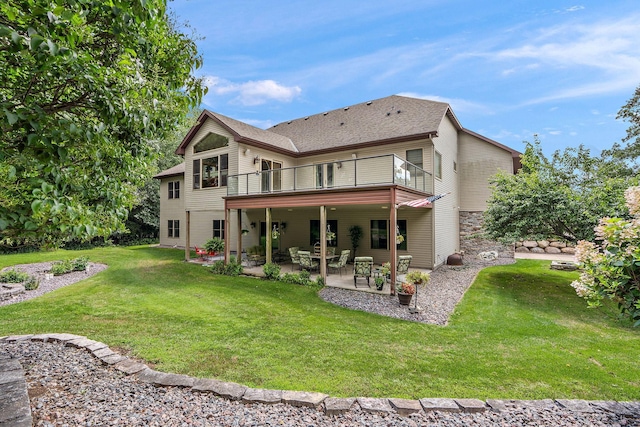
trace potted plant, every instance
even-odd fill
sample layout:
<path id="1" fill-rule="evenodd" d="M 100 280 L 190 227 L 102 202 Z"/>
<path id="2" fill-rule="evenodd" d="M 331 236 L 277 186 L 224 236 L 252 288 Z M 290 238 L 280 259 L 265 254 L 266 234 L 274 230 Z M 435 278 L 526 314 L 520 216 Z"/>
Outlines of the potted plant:
<path id="1" fill-rule="evenodd" d="M 399 302 L 402 305 L 409 305 L 414 294 L 416 289 L 414 285 L 410 283 L 404 282 L 396 286 L 396 292 L 398 296 Z"/>
<path id="2" fill-rule="evenodd" d="M 381 268 L 381 272 L 382 276 L 390 280 L 391 264 L 390 262 L 386 262 L 382 264 Z"/>
<path id="3" fill-rule="evenodd" d="M 397 234 L 399 235 L 396 235 L 396 244 L 402 244 L 400 243 L 404 242 L 404 238 L 401 234 Z"/>
<path id="4" fill-rule="evenodd" d="M 209 255 L 214 256 L 218 253 L 223 251 L 225 245 L 223 240 L 217 237 L 208 240 L 204 245 L 205 250 L 206 250 Z"/>
<path id="5" fill-rule="evenodd" d="M 356 251 L 360 243 L 360 241 L 363 235 L 363 228 L 358 225 L 354 225 L 349 228 L 349 233 L 352 245 L 353 251 L 353 256 L 355 259 L 356 253 Z"/>
<path id="6" fill-rule="evenodd" d="M 380 291 L 383 289 L 384 285 L 385 278 L 382 276 L 378 276 L 374 278 L 374 280 L 376 287 L 377 290 Z"/>
<path id="7" fill-rule="evenodd" d="M 421 272 L 416 270 L 412 270 L 405 275 L 405 279 L 406 281 L 415 285 L 419 285 L 428 283 L 430 279 L 430 277 L 428 273 Z"/>

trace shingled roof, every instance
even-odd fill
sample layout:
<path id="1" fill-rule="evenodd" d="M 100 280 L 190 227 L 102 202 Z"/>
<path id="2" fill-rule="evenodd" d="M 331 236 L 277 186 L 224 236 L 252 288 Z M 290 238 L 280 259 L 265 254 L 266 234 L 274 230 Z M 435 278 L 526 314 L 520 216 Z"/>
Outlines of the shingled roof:
<path id="1" fill-rule="evenodd" d="M 445 115 L 449 115 L 457 128 L 462 128 L 446 103 L 395 95 L 278 124 L 266 130 L 290 138 L 301 153 L 306 153 L 360 145 L 400 141 L 424 137 L 436 136 L 440 125 Z"/>
<path id="2" fill-rule="evenodd" d="M 167 177 L 174 176 L 184 175 L 185 171 L 185 164 L 184 162 L 175 166 L 160 172 L 153 177 L 154 178 L 158 179 Z"/>
<path id="3" fill-rule="evenodd" d="M 198 117 L 198 123 L 189 131 L 176 151 L 176 154 L 183 155 L 187 146 L 200 128 L 207 118 L 209 118 L 215 121 L 232 134 L 236 141 L 248 143 L 269 149 L 284 152 L 288 154 L 297 153 L 298 150 L 289 137 L 261 129 L 243 122 L 230 118 L 221 114 L 206 110 Z"/>
<path id="4" fill-rule="evenodd" d="M 198 119 L 198 123 L 189 131 L 175 153 L 183 155 L 187 146 L 207 119 L 212 119 L 231 133 L 236 141 L 293 156 L 307 155 L 344 149 L 436 137 L 443 118 L 448 117 L 457 130 L 469 133 L 510 152 L 515 156 L 519 153 L 503 145 L 463 128 L 447 103 L 433 101 L 395 95 L 281 123 L 265 130 L 211 111 L 205 110 Z"/>

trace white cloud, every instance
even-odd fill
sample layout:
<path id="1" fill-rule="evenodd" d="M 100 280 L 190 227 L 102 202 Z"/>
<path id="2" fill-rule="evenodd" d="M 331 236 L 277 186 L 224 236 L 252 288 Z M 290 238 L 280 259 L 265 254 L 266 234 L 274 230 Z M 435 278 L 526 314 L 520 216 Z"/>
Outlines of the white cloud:
<path id="1" fill-rule="evenodd" d="M 586 24 L 568 23 L 539 30 L 535 37 L 523 41 L 520 46 L 484 53 L 486 57 L 503 62 L 509 65 L 501 74 L 511 77 L 520 71 L 538 68 L 547 75 L 556 72 L 566 75 L 575 71 L 576 75 L 582 75 L 573 85 L 530 101 L 526 104 L 540 103 L 553 100 L 619 92 L 635 88 L 640 74 L 640 27 L 638 15 L 615 21 L 604 21 Z M 525 61 L 531 61 L 529 65 L 520 65 Z M 591 78 L 585 77 L 586 72 L 590 73 Z"/>
<path id="2" fill-rule="evenodd" d="M 421 94 L 413 92 L 402 92 L 397 95 L 441 102 L 450 104 L 454 112 L 477 112 L 487 114 L 493 114 L 493 111 L 485 105 L 462 99 L 449 98 L 436 95 Z"/>
<path id="3" fill-rule="evenodd" d="M 302 90 L 299 86 L 284 86 L 273 80 L 265 80 L 249 81 L 242 83 L 234 83 L 215 76 L 207 76 L 204 81 L 209 90 L 209 94 L 213 94 L 221 96 L 226 95 L 236 95 L 231 101 L 237 103 L 247 106 L 261 105 L 271 100 L 282 102 L 290 102 L 299 95 L 301 94 Z"/>
<path id="4" fill-rule="evenodd" d="M 578 11 L 586 9 L 585 8 L 585 7 L 581 5 L 577 5 L 565 9 L 566 12 L 574 12 Z"/>

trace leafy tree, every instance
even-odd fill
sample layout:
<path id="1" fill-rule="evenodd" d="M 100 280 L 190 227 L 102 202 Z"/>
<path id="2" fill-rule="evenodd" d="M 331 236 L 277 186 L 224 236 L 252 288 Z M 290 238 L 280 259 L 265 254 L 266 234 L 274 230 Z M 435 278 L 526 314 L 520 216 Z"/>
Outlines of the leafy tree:
<path id="1" fill-rule="evenodd" d="M 635 90 L 633 97 L 620 109 L 616 118 L 625 120 L 631 123 L 630 127 L 627 130 L 627 135 L 621 140 L 627 144 L 624 146 L 616 143 L 610 150 L 606 150 L 604 154 L 618 160 L 626 162 L 629 166 L 637 169 L 640 165 L 640 85 Z"/>
<path id="2" fill-rule="evenodd" d="M 151 174 L 154 148 L 150 141 L 164 138 L 189 108 L 198 105 L 204 91 L 200 80 L 193 77 L 192 71 L 202 64 L 193 40 L 179 31 L 166 14 L 166 0 L 125 1 L 119 0 L 6 0 L 0 3 L 0 215 L 0 245 L 25 244 L 56 245 L 74 238 L 88 239 L 123 230 L 128 211 L 135 201 L 137 188 Z"/>
<path id="3" fill-rule="evenodd" d="M 125 224 L 128 231 L 127 234 L 117 233 L 110 237 L 118 244 L 128 240 L 134 242 L 147 238 L 157 238 L 159 234 L 160 199 L 159 195 L 160 187 L 160 181 L 149 175 L 144 183 L 136 192 L 136 201 L 134 206 L 130 211 Z M 151 141 L 155 154 L 155 167 L 154 172 L 165 170 L 185 161 L 181 156 L 175 154 L 175 150 L 201 113 L 200 109 L 193 109 L 189 114 L 181 118 L 174 128 L 162 139 Z"/>
<path id="4" fill-rule="evenodd" d="M 601 217 L 608 216 L 627 217 L 624 198 L 624 188 L 637 184 L 638 178 L 632 169 L 608 157 L 592 157 L 588 149 L 582 146 L 555 152 L 549 160 L 542 152 L 538 138 L 532 143 L 527 143 L 522 159 L 522 169 L 515 175 L 501 172 L 496 175 L 492 182 L 494 189 L 485 214 L 485 229 L 488 237 L 509 243 L 521 239 L 539 239 L 554 238 L 574 242 L 594 239 L 594 228 Z"/>
<path id="5" fill-rule="evenodd" d="M 640 326 L 640 187 L 631 187 L 625 193 L 628 208 L 633 217 L 630 221 L 619 218 L 602 218 L 596 229 L 598 244 L 585 241 L 580 242 L 576 250 L 576 258 L 582 264 L 583 270 L 579 279 L 571 283 L 578 295 L 586 299 L 591 307 L 597 307 L 602 305 L 602 301 L 606 298 L 613 300 L 617 305 L 622 314 L 634 320 L 634 327 Z"/>

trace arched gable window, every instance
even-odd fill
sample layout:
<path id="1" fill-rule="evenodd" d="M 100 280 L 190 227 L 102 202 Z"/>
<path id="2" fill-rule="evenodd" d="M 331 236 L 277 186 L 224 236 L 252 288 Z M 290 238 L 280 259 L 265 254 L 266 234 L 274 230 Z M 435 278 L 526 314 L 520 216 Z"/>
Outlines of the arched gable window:
<path id="1" fill-rule="evenodd" d="M 227 138 L 221 135 L 213 133 L 210 133 L 200 141 L 194 145 L 193 150 L 194 153 L 197 153 L 214 149 L 228 146 L 229 142 Z"/>

